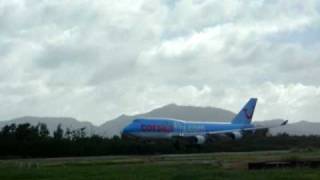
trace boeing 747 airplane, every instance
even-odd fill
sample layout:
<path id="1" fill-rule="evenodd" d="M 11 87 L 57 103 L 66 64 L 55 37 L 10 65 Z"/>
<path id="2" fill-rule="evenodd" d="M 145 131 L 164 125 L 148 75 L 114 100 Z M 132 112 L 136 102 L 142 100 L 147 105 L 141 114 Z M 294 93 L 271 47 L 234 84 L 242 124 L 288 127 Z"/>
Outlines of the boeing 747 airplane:
<path id="1" fill-rule="evenodd" d="M 238 139 L 242 138 L 245 132 L 249 132 L 253 133 L 257 130 L 262 129 L 267 129 L 279 126 L 283 126 L 287 124 L 288 120 L 276 125 L 270 126 L 256 126 L 251 123 L 257 101 L 257 98 L 251 98 L 239 113 L 232 119 L 230 123 L 212 122 L 194 122 L 174 119 L 162 118 L 139 118 L 134 120 L 127 126 L 123 129 L 122 134 L 123 137 L 135 137 L 147 139 L 168 139 L 179 138 L 192 139 L 192 143 L 193 142 L 197 144 L 202 144 L 206 142 L 209 138 L 213 136 L 220 135 L 229 136 L 234 139 Z"/>

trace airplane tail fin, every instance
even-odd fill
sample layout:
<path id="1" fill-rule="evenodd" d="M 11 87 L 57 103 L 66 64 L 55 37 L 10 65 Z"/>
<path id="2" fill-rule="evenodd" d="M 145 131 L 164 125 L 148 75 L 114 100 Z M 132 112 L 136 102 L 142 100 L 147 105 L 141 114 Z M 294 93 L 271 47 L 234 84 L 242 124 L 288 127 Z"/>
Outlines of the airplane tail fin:
<path id="1" fill-rule="evenodd" d="M 247 103 L 235 117 L 231 122 L 233 124 L 249 124 L 251 123 L 255 108 L 257 102 L 257 98 L 251 98 Z"/>

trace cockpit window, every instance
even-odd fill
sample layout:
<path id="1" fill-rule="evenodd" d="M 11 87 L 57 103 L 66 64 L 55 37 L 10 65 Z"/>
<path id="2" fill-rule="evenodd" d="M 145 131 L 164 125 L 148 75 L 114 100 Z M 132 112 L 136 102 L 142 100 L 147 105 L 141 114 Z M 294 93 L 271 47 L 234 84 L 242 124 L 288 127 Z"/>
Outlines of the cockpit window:
<path id="1" fill-rule="evenodd" d="M 134 119 L 134 121 L 132 122 L 136 123 L 141 121 L 141 119 Z"/>

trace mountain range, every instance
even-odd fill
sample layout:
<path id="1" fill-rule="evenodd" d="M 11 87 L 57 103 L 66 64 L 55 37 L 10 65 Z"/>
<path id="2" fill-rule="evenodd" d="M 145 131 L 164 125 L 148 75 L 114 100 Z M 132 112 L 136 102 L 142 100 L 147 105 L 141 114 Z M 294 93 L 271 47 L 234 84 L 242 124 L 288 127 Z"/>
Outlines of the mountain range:
<path id="1" fill-rule="evenodd" d="M 229 122 L 235 115 L 235 113 L 228 110 L 217 108 L 209 107 L 182 106 L 174 104 L 170 104 L 165 106 L 158 108 L 146 113 L 129 116 L 127 115 L 122 115 L 114 119 L 107 121 L 100 126 L 96 126 L 89 122 L 79 121 L 75 118 L 61 117 L 39 117 L 27 116 L 4 121 L 0 121 L 0 127 L 10 124 L 15 123 L 15 124 L 28 123 L 35 125 L 39 123 L 39 122 L 47 124 L 48 129 L 52 133 L 60 123 L 63 128 L 76 129 L 86 127 L 86 133 L 89 135 L 96 134 L 107 137 L 111 137 L 115 135 L 120 135 L 121 130 L 134 119 L 140 117 L 161 117 L 168 118 L 181 119 L 189 121 L 208 121 Z M 287 133 L 291 135 L 320 135 L 320 123 L 311 122 L 305 121 L 301 121 L 294 123 L 290 123 L 286 126 L 274 128 L 270 130 L 270 133 L 274 135 L 280 133 Z M 261 125 L 266 124 L 271 124 L 278 123 L 284 120 L 281 119 L 274 119 L 272 120 L 268 120 L 255 122 L 253 123 Z"/>

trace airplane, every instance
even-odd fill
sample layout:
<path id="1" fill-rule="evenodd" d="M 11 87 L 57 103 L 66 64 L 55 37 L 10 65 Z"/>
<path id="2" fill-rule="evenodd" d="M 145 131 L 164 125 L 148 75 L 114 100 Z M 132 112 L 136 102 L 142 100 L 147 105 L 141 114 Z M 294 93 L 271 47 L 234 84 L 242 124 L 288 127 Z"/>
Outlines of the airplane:
<path id="1" fill-rule="evenodd" d="M 121 133 L 122 137 L 132 137 L 146 139 L 175 139 L 180 138 L 191 140 L 192 143 L 199 144 L 203 144 L 208 141 L 210 137 L 215 136 L 227 136 L 233 139 L 239 139 L 243 137 L 244 133 L 253 133 L 257 131 L 257 130 L 273 128 L 274 127 L 283 126 L 287 124 L 288 120 L 283 121 L 281 124 L 266 126 L 258 126 L 251 123 L 257 101 L 257 98 L 251 98 L 247 103 L 235 117 L 229 123 L 215 122 L 195 122 L 175 119 L 163 118 L 139 118 L 135 119 L 128 125 L 123 129 Z"/>

